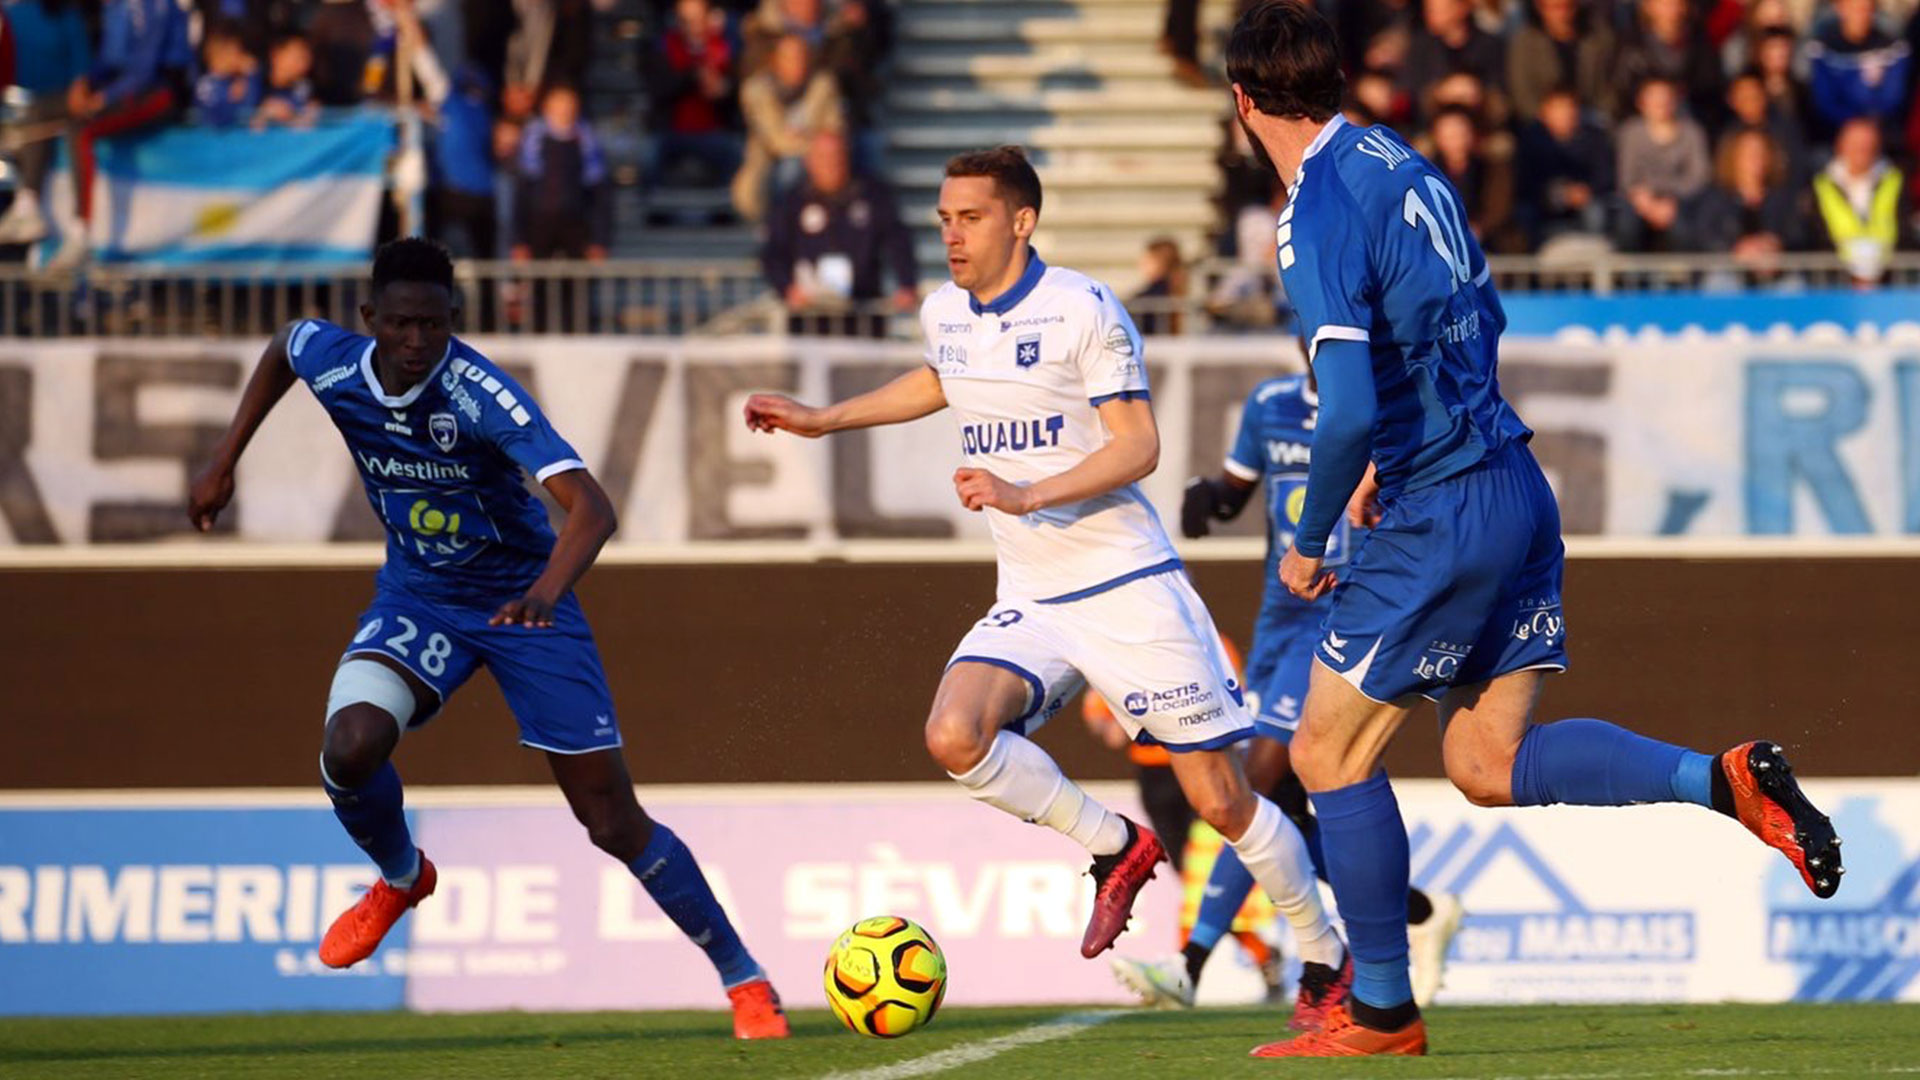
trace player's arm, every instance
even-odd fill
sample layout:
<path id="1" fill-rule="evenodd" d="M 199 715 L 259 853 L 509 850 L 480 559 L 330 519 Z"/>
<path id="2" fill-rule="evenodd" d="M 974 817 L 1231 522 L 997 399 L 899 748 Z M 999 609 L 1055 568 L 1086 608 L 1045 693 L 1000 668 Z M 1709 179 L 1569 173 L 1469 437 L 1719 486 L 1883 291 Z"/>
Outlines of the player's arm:
<path id="1" fill-rule="evenodd" d="M 1281 580 L 1296 596 L 1314 601 L 1337 583 L 1320 568 L 1328 537 L 1367 474 L 1370 463 L 1371 436 L 1377 405 L 1369 344 L 1360 341 L 1328 339 L 1321 342 L 1312 362 L 1319 388 L 1320 403 L 1305 498 L 1293 546 L 1284 557 L 1280 571 Z"/>
<path id="2" fill-rule="evenodd" d="M 1022 515 L 1095 497 L 1146 477 L 1157 467 L 1160 446 L 1157 427 L 1150 403 L 1144 396 L 1118 395 L 1100 403 L 1096 408 L 1110 435 L 1105 445 L 1069 469 L 1026 486 L 1014 485 L 983 469 L 963 468 L 956 471 L 954 479 L 958 496 L 969 511 L 991 507 L 1011 514 Z"/>
<path id="3" fill-rule="evenodd" d="M 227 430 L 214 449 L 212 459 L 193 479 L 189 488 L 189 518 L 199 531 L 207 532 L 212 529 L 219 513 L 227 506 L 234 494 L 234 471 L 242 454 L 261 424 L 298 379 L 286 350 L 289 335 L 296 323 L 290 323 L 276 334 L 264 351 L 245 389 Z"/>
<path id="4" fill-rule="evenodd" d="M 1257 486 L 1257 479 L 1247 479 L 1226 470 L 1216 477 L 1195 476 L 1189 480 L 1183 496 L 1181 510 L 1181 529 L 1185 538 L 1196 539 L 1209 535 L 1211 521 L 1232 521 L 1245 508 Z"/>
<path id="5" fill-rule="evenodd" d="M 542 483 L 567 514 L 543 572 L 521 597 L 503 605 L 490 620 L 489 626 L 516 625 L 538 628 L 551 627 L 554 608 L 590 567 L 604 544 L 617 529 L 617 516 L 609 496 L 585 468 L 579 468 L 553 474 Z"/>
<path id="6" fill-rule="evenodd" d="M 766 432 L 786 431 L 812 439 L 837 431 L 902 423 L 924 417 L 945 408 L 947 403 L 936 371 L 923 365 L 870 392 L 823 407 L 808 407 L 786 396 L 775 394 L 752 394 L 744 408 L 745 421 L 750 430 Z"/>

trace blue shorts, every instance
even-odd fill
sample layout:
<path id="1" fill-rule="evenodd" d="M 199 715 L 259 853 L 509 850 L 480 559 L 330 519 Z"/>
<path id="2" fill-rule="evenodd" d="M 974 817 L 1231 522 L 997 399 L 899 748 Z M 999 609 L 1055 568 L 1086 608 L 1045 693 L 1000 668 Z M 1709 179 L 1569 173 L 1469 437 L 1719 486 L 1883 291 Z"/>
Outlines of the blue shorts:
<path id="1" fill-rule="evenodd" d="M 612 700 L 595 642 L 578 599 L 570 592 L 555 608 L 552 628 L 488 627 L 494 610 L 428 603 L 397 589 L 381 588 L 370 607 L 359 617 L 358 630 L 342 656 L 377 655 L 396 660 L 432 688 L 442 704 L 483 664 L 492 673 L 519 726 L 522 745 L 569 755 L 621 746 Z M 432 717 L 416 718 L 417 727 Z"/>
<path id="2" fill-rule="evenodd" d="M 1315 656 L 1372 700 L 1388 702 L 1416 693 L 1437 701 L 1451 687 L 1478 684 L 1501 675 L 1528 669 L 1566 670 L 1566 628 L 1561 606 L 1564 554 L 1556 499 L 1528 447 L 1515 442 L 1465 473 L 1399 496 L 1386 510 L 1383 520 L 1362 539 L 1337 590 Z"/>
<path id="3" fill-rule="evenodd" d="M 1322 609 L 1310 609 L 1301 616 L 1284 622 L 1261 621 L 1256 628 L 1252 652 L 1247 667 L 1248 705 L 1253 714 L 1256 735 L 1289 744 L 1300 722 L 1310 680 L 1312 662 L 1320 636 Z"/>

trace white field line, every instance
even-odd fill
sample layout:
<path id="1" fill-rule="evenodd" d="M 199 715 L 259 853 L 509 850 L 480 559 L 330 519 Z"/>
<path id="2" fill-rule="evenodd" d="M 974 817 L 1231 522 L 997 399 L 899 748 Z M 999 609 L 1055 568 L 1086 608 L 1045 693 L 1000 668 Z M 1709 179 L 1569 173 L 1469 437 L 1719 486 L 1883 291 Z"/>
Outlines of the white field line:
<path id="1" fill-rule="evenodd" d="M 1443 1077 L 1434 1080 L 1653 1080 L 1677 1076 L 1706 1080 L 1784 1077 L 1909 1075 L 1920 1074 L 1920 1065 L 1900 1065 L 1878 1066 L 1867 1065 L 1841 1068 L 1754 1069 L 1750 1068 L 1699 1068 L 1682 1070 L 1593 1072 L 1589 1073 L 1510 1074 Z"/>
<path id="2" fill-rule="evenodd" d="M 1102 1010 L 1067 1014 L 996 1038 L 956 1046 L 927 1055 L 873 1068 L 828 1074 L 819 1080 L 898 1080 L 934 1074 L 986 1061 L 1010 1050 L 1069 1037 L 1125 1014 L 1128 1010 Z"/>

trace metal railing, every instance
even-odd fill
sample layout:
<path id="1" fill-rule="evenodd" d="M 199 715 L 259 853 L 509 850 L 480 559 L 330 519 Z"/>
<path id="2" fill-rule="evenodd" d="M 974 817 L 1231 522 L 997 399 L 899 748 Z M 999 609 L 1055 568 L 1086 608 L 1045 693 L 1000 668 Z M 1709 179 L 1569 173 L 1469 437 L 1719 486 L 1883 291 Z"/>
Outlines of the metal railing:
<path id="1" fill-rule="evenodd" d="M 466 334 L 770 335 L 817 332 L 910 338 L 918 334 L 914 317 L 885 304 L 822 307 L 805 313 L 790 313 L 768 289 L 755 261 L 649 259 L 599 262 L 460 262 L 456 269 Z M 82 274 L 41 274 L 18 267 L 0 267 L 0 338 L 57 338 L 88 336 L 183 338 L 263 336 L 294 318 L 321 317 L 353 327 L 369 290 L 364 265 L 290 271 L 275 266 L 186 269 L 94 268 Z M 1575 263 L 1529 257 L 1500 257 L 1489 260 L 1499 288 L 1508 293 L 1610 295 L 1694 291 L 1780 294 L 1853 285 L 1845 264 L 1828 254 L 1784 254 L 1759 267 L 1712 255 L 1659 256 L 1604 254 Z M 1218 301 L 1219 285 L 1236 267 L 1220 259 L 1194 265 L 1188 296 L 1128 302 L 1136 318 L 1157 332 L 1187 335 L 1255 330 L 1265 327 L 1259 295 L 1230 307 Z M 1890 264 L 1884 286 L 1920 287 L 1920 254 L 1901 254 Z"/>

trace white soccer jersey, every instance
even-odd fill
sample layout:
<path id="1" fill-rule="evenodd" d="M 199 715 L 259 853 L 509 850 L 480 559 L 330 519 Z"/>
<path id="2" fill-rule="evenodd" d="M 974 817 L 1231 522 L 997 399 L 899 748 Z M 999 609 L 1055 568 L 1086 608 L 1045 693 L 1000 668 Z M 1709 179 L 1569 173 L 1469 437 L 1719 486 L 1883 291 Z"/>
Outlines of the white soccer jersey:
<path id="1" fill-rule="evenodd" d="M 958 424 L 964 462 L 1017 484 L 1028 484 L 1068 470 L 1108 442 L 1109 434 L 1096 409 L 1102 401 L 1149 392 L 1140 338 L 1128 314 L 1108 287 L 1076 271 L 1049 267 L 1033 253 L 1019 281 L 990 305 L 980 306 L 968 292 L 949 282 L 924 300 L 920 315 L 927 353 Z M 1000 598 L 1058 602 L 1092 594 L 1142 575 L 1178 567 L 1177 555 L 1153 507 L 1135 483 L 1093 498 L 1019 517 L 986 509 L 997 550 Z"/>

